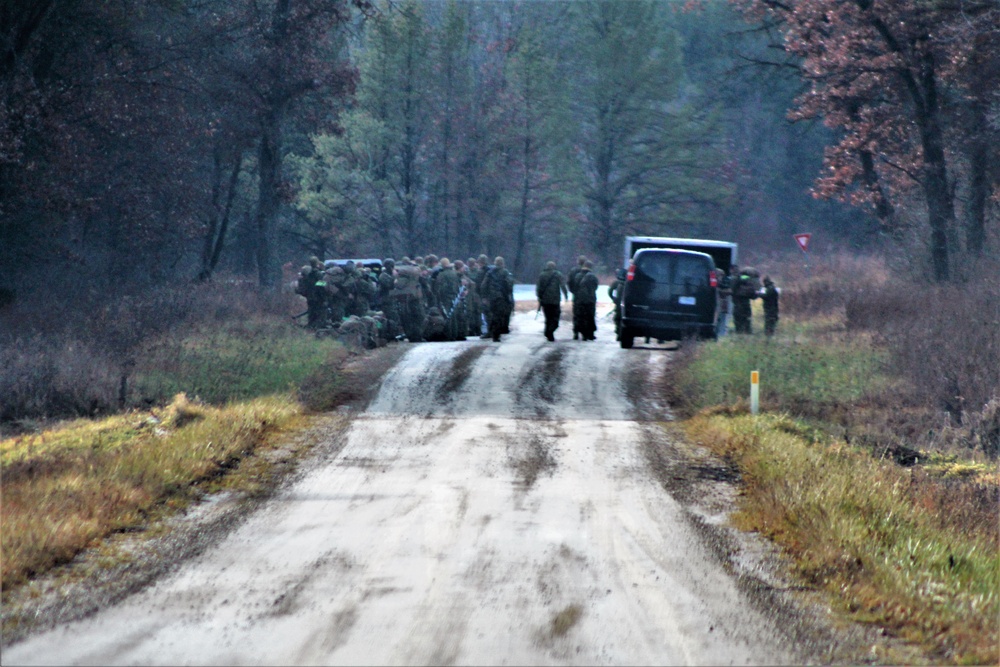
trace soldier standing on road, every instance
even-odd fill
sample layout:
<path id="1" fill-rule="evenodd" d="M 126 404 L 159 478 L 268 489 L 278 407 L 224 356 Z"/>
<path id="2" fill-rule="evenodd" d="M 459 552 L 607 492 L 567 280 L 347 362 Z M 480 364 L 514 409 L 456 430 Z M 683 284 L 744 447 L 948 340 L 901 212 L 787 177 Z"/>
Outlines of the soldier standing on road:
<path id="1" fill-rule="evenodd" d="M 401 333 L 402 329 L 399 318 L 397 303 L 393 293 L 395 286 L 395 260 L 387 257 L 383 262 L 383 267 L 378 277 L 378 290 L 381 307 L 387 321 L 387 339 L 392 340 Z"/>
<path id="2" fill-rule="evenodd" d="M 436 300 L 446 321 L 446 339 L 451 340 L 465 340 L 467 325 L 464 308 L 464 304 L 459 297 L 462 286 L 462 278 L 448 258 L 441 258 L 439 269 L 433 281 Z"/>
<path id="3" fill-rule="evenodd" d="M 731 301 L 733 278 L 732 274 L 724 274 L 719 283 L 719 314 L 716 327 L 716 333 L 717 337 L 725 336 L 728 332 L 728 320 L 731 307 Z"/>
<path id="4" fill-rule="evenodd" d="M 562 274 L 556 268 L 555 261 L 549 261 L 540 275 L 536 284 L 536 295 L 545 318 L 545 325 L 544 334 L 548 341 L 554 341 L 554 332 L 559 326 L 561 300 L 564 295 L 568 299 L 568 290 L 564 282 Z"/>
<path id="5" fill-rule="evenodd" d="M 774 335 L 779 317 L 779 291 L 768 275 L 763 280 L 764 290 L 763 288 L 762 299 L 764 314 L 765 335 L 770 336 Z"/>
<path id="6" fill-rule="evenodd" d="M 576 340 L 579 338 L 579 319 L 576 295 L 578 278 L 587 260 L 585 256 L 582 255 L 578 257 L 577 265 L 570 269 L 567 275 L 567 282 L 568 288 L 573 296 L 573 339 Z"/>
<path id="7" fill-rule="evenodd" d="M 477 265 L 475 258 L 470 258 L 463 268 L 458 267 L 459 262 L 456 262 L 456 269 L 462 277 L 462 283 L 466 290 L 465 303 L 467 335 L 478 336 L 482 335 L 481 300 L 473 272 Z"/>
<path id="8" fill-rule="evenodd" d="M 500 256 L 495 258 L 493 267 L 489 269 L 483 281 L 483 295 L 489 306 L 489 332 L 493 342 L 499 342 L 502 333 L 509 333 L 509 320 L 513 307 L 513 276 L 506 270 L 504 258 Z"/>
<path id="9" fill-rule="evenodd" d="M 356 282 L 356 297 L 354 314 L 360 317 L 365 317 L 372 308 L 372 303 L 377 295 L 377 291 L 376 282 L 369 268 L 362 266 L 355 268 Z"/>
<path id="10" fill-rule="evenodd" d="M 579 273 L 576 280 L 576 290 L 574 302 L 579 311 L 578 320 L 578 326 L 580 337 L 585 341 L 591 341 L 596 340 L 596 311 L 597 291 L 599 284 L 598 278 L 592 271 L 592 262 L 585 261 L 583 268 Z"/>
<path id="11" fill-rule="evenodd" d="M 627 274 L 625 269 L 618 269 L 614 280 L 608 288 L 608 294 L 614 305 L 614 313 L 613 318 L 616 336 L 620 334 L 621 310 L 621 301 L 622 291 Z"/>
<path id="12" fill-rule="evenodd" d="M 402 327 L 406 334 L 407 338 L 410 342 L 420 342 L 423 338 L 424 321 L 426 315 L 420 268 L 405 256 L 396 268 L 396 277 L 394 295 Z"/>

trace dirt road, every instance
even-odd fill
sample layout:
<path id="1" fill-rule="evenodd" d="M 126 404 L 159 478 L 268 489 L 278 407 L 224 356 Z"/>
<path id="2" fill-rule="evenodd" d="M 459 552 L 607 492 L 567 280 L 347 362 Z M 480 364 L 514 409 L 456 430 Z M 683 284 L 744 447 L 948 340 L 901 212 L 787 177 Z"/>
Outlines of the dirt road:
<path id="1" fill-rule="evenodd" d="M 4 648 L 3 664 L 295 664 L 771 664 L 799 661 L 771 622 L 744 594 L 649 468 L 641 443 L 664 435 L 656 425 L 635 420 L 625 381 L 627 365 L 665 358 L 663 350 L 619 350 L 605 320 L 596 342 L 573 342 L 565 322 L 555 344 L 544 341 L 541 321 L 520 313 L 501 345 L 485 341 L 415 345 L 385 378 L 379 394 L 341 439 L 323 444 L 311 470 L 214 547 L 149 588 L 102 612 Z"/>

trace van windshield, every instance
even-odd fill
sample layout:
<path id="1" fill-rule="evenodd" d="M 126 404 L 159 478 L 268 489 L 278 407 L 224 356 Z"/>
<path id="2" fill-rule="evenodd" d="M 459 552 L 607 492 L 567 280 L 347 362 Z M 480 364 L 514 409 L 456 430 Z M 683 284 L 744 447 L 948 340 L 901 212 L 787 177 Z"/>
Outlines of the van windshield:
<path id="1" fill-rule="evenodd" d="M 675 285 L 685 285 L 691 287 L 703 287 L 708 285 L 708 268 L 705 259 L 677 253 L 661 252 L 648 252 L 639 255 L 636 259 L 636 277 L 659 283 L 671 283 Z"/>

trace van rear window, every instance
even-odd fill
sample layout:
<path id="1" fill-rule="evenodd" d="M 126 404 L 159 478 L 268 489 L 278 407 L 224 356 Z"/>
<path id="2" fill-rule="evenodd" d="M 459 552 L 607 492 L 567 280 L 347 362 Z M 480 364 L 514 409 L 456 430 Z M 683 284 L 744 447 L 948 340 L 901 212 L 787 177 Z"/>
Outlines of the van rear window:
<path id="1" fill-rule="evenodd" d="M 676 253 L 644 253 L 636 257 L 636 277 L 661 283 L 672 283 L 676 285 L 687 285 L 693 287 L 707 286 L 710 267 L 703 258 Z"/>
<path id="2" fill-rule="evenodd" d="M 710 267 L 706 266 L 706 261 L 700 258 L 680 255 L 676 257 L 677 261 L 673 283 L 676 285 L 686 285 L 700 287 L 708 286 L 709 273 Z"/>
<path id="3" fill-rule="evenodd" d="M 657 282 L 670 282 L 670 270 L 672 262 L 672 255 L 669 253 L 645 253 L 638 256 L 636 262 L 636 269 L 637 277 L 640 277 Z"/>

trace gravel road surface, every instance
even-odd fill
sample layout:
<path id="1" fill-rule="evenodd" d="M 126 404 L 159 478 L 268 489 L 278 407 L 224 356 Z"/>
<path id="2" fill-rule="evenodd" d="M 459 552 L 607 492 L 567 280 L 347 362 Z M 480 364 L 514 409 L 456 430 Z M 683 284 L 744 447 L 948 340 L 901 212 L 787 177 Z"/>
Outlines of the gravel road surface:
<path id="1" fill-rule="evenodd" d="M 91 616 L 3 648 L 3 664 L 770 664 L 798 662 L 772 620 L 747 598 L 728 569 L 705 544 L 681 506 L 656 479 L 643 452 L 644 441 L 665 437 L 657 425 L 636 420 L 626 383 L 628 365 L 646 359 L 661 364 L 668 353 L 661 349 L 621 351 L 604 319 L 596 342 L 572 342 L 567 321 L 557 332 L 557 343 L 546 342 L 532 313 L 515 315 L 512 333 L 499 344 L 481 340 L 415 345 L 385 377 L 378 395 L 339 440 L 321 444 L 309 471 L 217 544 L 142 591 Z"/>

